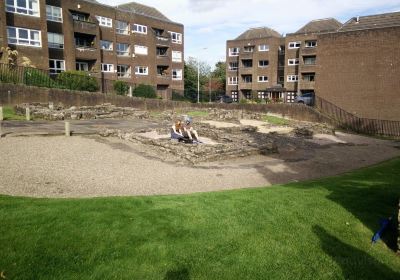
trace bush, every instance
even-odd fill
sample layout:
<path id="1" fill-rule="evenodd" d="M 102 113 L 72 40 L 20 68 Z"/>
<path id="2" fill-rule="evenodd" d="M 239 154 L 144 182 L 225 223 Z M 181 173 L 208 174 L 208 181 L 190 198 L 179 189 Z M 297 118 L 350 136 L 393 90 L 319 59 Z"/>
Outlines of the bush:
<path id="1" fill-rule="evenodd" d="M 19 78 L 18 73 L 15 69 L 12 68 L 7 65 L 2 65 L 2 67 L 0 69 L 0 82 L 5 83 L 11 83 L 16 84 L 19 82 Z"/>
<path id="2" fill-rule="evenodd" d="M 95 92 L 99 90 L 99 86 L 97 82 L 96 78 L 89 76 L 89 74 L 85 72 L 81 71 L 68 71 L 60 73 L 57 77 L 57 80 L 60 85 L 64 88 L 72 90 L 84 91 Z"/>
<path id="3" fill-rule="evenodd" d="M 152 86 L 143 84 L 141 84 L 137 86 L 133 92 L 133 95 L 137 97 L 152 98 L 157 98 L 157 96 L 156 92 Z"/>
<path id="4" fill-rule="evenodd" d="M 191 101 L 193 100 L 185 96 L 180 94 L 179 92 L 173 91 L 172 92 L 172 100 L 177 101 L 193 102 Z"/>
<path id="5" fill-rule="evenodd" d="M 113 87 L 117 95 L 122 95 L 124 96 L 128 94 L 129 90 L 129 86 L 126 82 L 120 81 L 115 81 L 114 80 Z"/>
<path id="6" fill-rule="evenodd" d="M 59 87 L 57 83 L 47 74 L 49 73 L 33 68 L 26 68 L 24 71 L 24 83 L 25 85 L 42 87 L 53 88 Z"/>

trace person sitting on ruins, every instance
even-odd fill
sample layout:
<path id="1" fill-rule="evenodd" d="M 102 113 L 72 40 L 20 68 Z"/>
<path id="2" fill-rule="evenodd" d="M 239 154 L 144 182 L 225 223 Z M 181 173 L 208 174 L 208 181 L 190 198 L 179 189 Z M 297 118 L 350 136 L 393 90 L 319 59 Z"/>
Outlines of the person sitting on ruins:
<path id="1" fill-rule="evenodd" d="M 191 141 L 195 141 L 198 143 L 202 143 L 199 139 L 197 131 L 193 129 L 192 125 L 191 127 L 192 119 L 189 117 L 185 117 L 183 128 L 183 135 L 184 137 L 188 137 L 190 140 Z"/>
<path id="2" fill-rule="evenodd" d="M 184 138 L 183 131 L 183 125 L 181 121 L 179 120 L 175 122 L 171 128 L 171 139 L 175 139 L 179 140 Z"/>

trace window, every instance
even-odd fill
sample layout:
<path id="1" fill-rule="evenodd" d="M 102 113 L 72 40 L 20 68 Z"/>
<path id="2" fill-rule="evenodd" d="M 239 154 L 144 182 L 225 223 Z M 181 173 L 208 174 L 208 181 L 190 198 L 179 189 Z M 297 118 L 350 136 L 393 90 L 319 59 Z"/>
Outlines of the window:
<path id="1" fill-rule="evenodd" d="M 315 65 L 316 63 L 316 56 L 304 56 L 303 59 L 305 65 Z"/>
<path id="2" fill-rule="evenodd" d="M 258 82 L 268 82 L 268 77 L 266 76 L 258 76 Z"/>
<path id="3" fill-rule="evenodd" d="M 306 73 L 302 74 L 302 80 L 305 81 L 310 82 L 314 82 L 315 80 L 315 73 Z"/>
<path id="4" fill-rule="evenodd" d="M 147 34 L 147 26 L 136 24 L 134 24 L 133 27 L 133 32 L 137 33 L 146 34 Z"/>
<path id="5" fill-rule="evenodd" d="M 117 55 L 120 56 L 129 56 L 130 54 L 130 48 L 129 44 L 121 43 L 117 43 L 116 46 Z"/>
<path id="6" fill-rule="evenodd" d="M 229 48 L 229 56 L 238 56 L 240 51 L 240 48 L 236 47 L 232 48 Z"/>
<path id="7" fill-rule="evenodd" d="M 129 24 L 127 22 L 119 21 L 115 21 L 116 29 L 116 33 L 118 34 L 129 35 Z"/>
<path id="8" fill-rule="evenodd" d="M 305 47 L 308 48 L 315 48 L 317 45 L 317 41 L 313 40 L 314 41 L 305 41 Z"/>
<path id="9" fill-rule="evenodd" d="M 51 48 L 63 49 L 64 47 L 64 35 L 62 34 L 52 33 L 48 32 L 48 47 Z"/>
<path id="10" fill-rule="evenodd" d="M 301 42 L 299 41 L 295 42 L 289 42 L 288 48 L 291 49 L 293 49 L 300 48 Z"/>
<path id="11" fill-rule="evenodd" d="M 95 44 L 93 40 L 86 37 L 75 37 L 75 44 L 77 48 L 93 48 Z"/>
<path id="12" fill-rule="evenodd" d="M 242 79 L 243 83 L 252 83 L 252 75 L 242 75 Z"/>
<path id="13" fill-rule="evenodd" d="M 6 0 L 6 11 L 8 12 L 27 15 L 39 17 L 40 16 L 39 5 L 39 0 Z"/>
<path id="14" fill-rule="evenodd" d="M 28 46 L 41 47 L 41 31 L 22 28 L 11 27 L 7 27 L 8 41 L 9 44 L 22 45 Z"/>
<path id="15" fill-rule="evenodd" d="M 136 66 L 135 69 L 135 74 L 138 75 L 148 75 L 148 67 L 146 66 Z"/>
<path id="16" fill-rule="evenodd" d="M 182 62 L 182 52 L 178 51 L 172 51 L 172 62 Z"/>
<path id="17" fill-rule="evenodd" d="M 298 75 L 288 75 L 287 78 L 287 82 L 297 82 L 298 80 Z"/>
<path id="18" fill-rule="evenodd" d="M 110 18 L 100 16 L 96 16 L 96 18 L 99 22 L 100 27 L 101 26 L 108 27 L 112 27 L 112 19 Z"/>
<path id="19" fill-rule="evenodd" d="M 53 74 L 58 74 L 64 71 L 65 71 L 65 62 L 64 60 L 50 59 L 49 62 L 49 70 L 50 74 L 55 75 Z"/>
<path id="20" fill-rule="evenodd" d="M 102 40 L 101 39 L 100 44 L 102 50 L 111 51 L 113 50 L 113 43 L 110 41 L 106 41 Z"/>
<path id="21" fill-rule="evenodd" d="M 76 62 L 76 70 L 79 71 L 87 71 L 89 70 L 89 66 L 87 62 Z"/>
<path id="22" fill-rule="evenodd" d="M 229 62 L 229 67 L 228 69 L 232 71 L 238 70 L 238 62 Z"/>
<path id="23" fill-rule="evenodd" d="M 238 83 L 238 77 L 236 76 L 234 77 L 229 77 L 228 80 L 228 85 L 237 85 Z"/>
<path id="24" fill-rule="evenodd" d="M 104 72 L 114 72 L 114 65 L 112 64 L 101 64 L 101 71 Z"/>
<path id="25" fill-rule="evenodd" d="M 135 45 L 134 48 L 135 50 L 135 54 L 138 55 L 148 55 L 148 47 L 146 46 Z"/>
<path id="26" fill-rule="evenodd" d="M 131 76 L 131 67 L 128 65 L 117 65 L 117 76 L 123 78 L 130 78 Z"/>
<path id="27" fill-rule="evenodd" d="M 180 69 L 173 69 L 172 72 L 172 79 L 175 80 L 182 80 L 182 70 Z"/>
<path id="28" fill-rule="evenodd" d="M 71 12 L 73 20 L 78 21 L 83 21 L 87 22 L 91 21 L 89 19 L 89 15 L 87 14 L 80 13 L 76 12 Z"/>
<path id="29" fill-rule="evenodd" d="M 268 67 L 269 63 L 269 61 L 267 60 L 260 60 L 258 66 L 262 68 L 264 67 Z"/>
<path id="30" fill-rule="evenodd" d="M 295 59 L 288 59 L 288 66 L 298 65 L 299 63 L 299 59 L 297 58 L 293 58 Z"/>
<path id="31" fill-rule="evenodd" d="M 62 8 L 48 5 L 46 5 L 46 12 L 47 20 L 50 21 L 59 22 L 63 22 L 62 13 Z"/>
<path id="32" fill-rule="evenodd" d="M 245 68 L 249 68 L 253 67 L 253 61 L 251 60 L 242 60 L 242 66 Z"/>
<path id="33" fill-rule="evenodd" d="M 258 93 L 258 99 L 266 99 L 267 97 L 267 96 L 266 92 L 260 91 Z"/>
<path id="34" fill-rule="evenodd" d="M 245 46 L 244 48 L 244 52 L 249 53 L 254 52 L 254 46 Z"/>
<path id="35" fill-rule="evenodd" d="M 269 51 L 269 45 L 259 45 L 259 51 L 261 52 L 265 51 Z"/>
<path id="36" fill-rule="evenodd" d="M 171 37 L 172 44 L 173 43 L 182 44 L 182 35 L 181 33 L 171 32 L 170 31 Z"/>
<path id="37" fill-rule="evenodd" d="M 231 96 L 233 101 L 236 102 L 238 101 L 238 92 L 236 91 L 231 91 Z"/>

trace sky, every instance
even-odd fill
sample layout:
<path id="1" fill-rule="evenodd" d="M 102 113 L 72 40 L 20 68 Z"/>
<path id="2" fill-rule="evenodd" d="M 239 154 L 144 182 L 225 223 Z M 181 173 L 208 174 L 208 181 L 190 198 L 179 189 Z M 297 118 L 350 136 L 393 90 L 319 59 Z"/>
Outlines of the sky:
<path id="1" fill-rule="evenodd" d="M 353 17 L 400 11 L 400 0 L 298 0 L 294 1 L 282 0 L 155 0 L 136 0 L 135 2 L 150 6 L 155 7 L 172 21 L 182 23 L 185 28 L 184 38 L 185 42 L 185 58 L 194 57 L 213 66 L 216 62 L 225 60 L 226 41 L 234 39 L 249 28 L 267 26 L 283 34 L 295 32 L 311 20 L 333 17 L 343 23 Z M 96 0 L 101 3 L 115 5 L 131 2 L 131 0 Z"/>

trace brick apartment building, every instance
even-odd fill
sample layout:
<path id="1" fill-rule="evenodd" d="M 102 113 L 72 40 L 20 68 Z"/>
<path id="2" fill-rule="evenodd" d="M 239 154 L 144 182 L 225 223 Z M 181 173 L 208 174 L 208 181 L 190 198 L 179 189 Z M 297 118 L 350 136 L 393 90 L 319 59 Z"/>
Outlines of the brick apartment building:
<path id="1" fill-rule="evenodd" d="M 351 18 L 336 32 L 322 34 L 317 37 L 319 45 L 317 50 L 318 60 L 317 70 L 318 76 L 315 87 L 317 95 L 353 114 L 360 117 L 374 119 L 400 121 L 400 12 Z"/>
<path id="2" fill-rule="evenodd" d="M 19 58 L 26 57 L 30 59 L 32 65 L 40 69 L 48 69 L 52 75 L 63 71 L 74 70 L 88 71 L 92 76 L 108 80 L 121 80 L 134 84 L 147 84 L 155 86 L 160 95 L 170 94 L 171 90 L 184 90 L 183 78 L 184 48 L 184 28 L 182 24 L 173 22 L 154 8 L 139 4 L 134 2 L 117 6 L 109 6 L 101 4 L 93 0 L 8 0 L 0 2 L 0 48 L 9 46 L 19 52 Z"/>
<path id="3" fill-rule="evenodd" d="M 277 32 L 267 28 L 251 29 L 247 31 L 234 40 L 227 41 L 227 87 L 226 94 L 232 96 L 235 100 L 253 97 L 275 99 L 283 99 L 287 102 L 291 102 L 294 96 L 310 92 L 359 117 L 377 119 L 400 120 L 400 35 L 400 12 L 353 18 L 343 25 L 335 19 L 327 19 L 311 21 L 296 32 L 288 34 L 283 38 Z M 263 50 L 269 49 L 266 53 L 260 51 L 260 45 Z M 268 64 L 260 61 L 269 60 Z M 260 32 L 267 29 L 271 32 Z M 260 69 L 260 65 L 268 66 Z"/>

